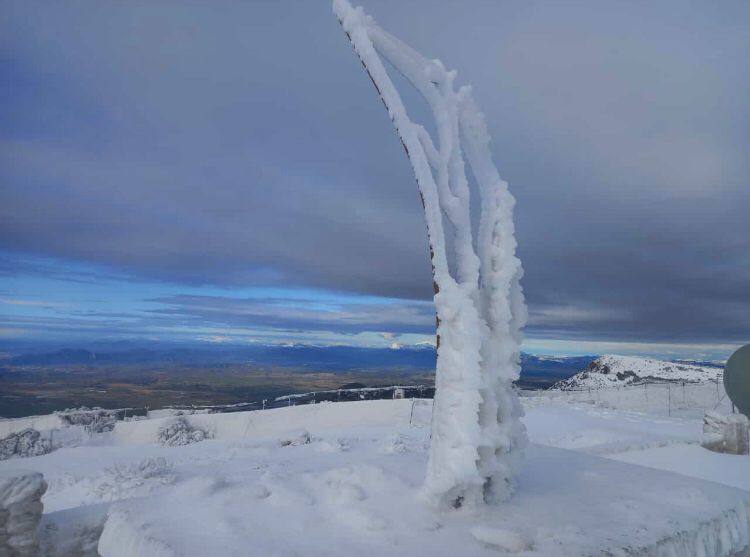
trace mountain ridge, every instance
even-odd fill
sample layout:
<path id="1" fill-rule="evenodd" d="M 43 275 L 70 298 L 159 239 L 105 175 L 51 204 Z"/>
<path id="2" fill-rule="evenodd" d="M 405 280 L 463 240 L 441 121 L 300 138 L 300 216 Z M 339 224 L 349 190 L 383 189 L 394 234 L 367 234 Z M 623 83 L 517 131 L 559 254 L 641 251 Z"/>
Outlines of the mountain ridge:
<path id="1" fill-rule="evenodd" d="M 571 390 L 600 389 L 657 382 L 671 382 L 702 383 L 710 381 L 716 381 L 723 375 L 723 368 L 710 365 L 698 365 L 640 357 L 613 355 L 603 355 L 593 361 L 583 370 L 569 378 L 559 381 L 552 386 L 551 390 Z"/>

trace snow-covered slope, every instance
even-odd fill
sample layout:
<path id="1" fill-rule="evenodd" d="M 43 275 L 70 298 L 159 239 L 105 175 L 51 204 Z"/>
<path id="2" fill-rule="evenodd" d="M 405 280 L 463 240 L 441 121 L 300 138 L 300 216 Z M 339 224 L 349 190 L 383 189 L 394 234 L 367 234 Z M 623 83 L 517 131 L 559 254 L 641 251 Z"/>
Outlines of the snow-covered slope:
<path id="1" fill-rule="evenodd" d="M 435 511 L 420 495 L 426 467 L 432 401 L 406 399 L 301 405 L 272 410 L 145 419 L 117 423 L 114 431 L 94 432 L 75 446 L 64 446 L 46 455 L 0 462 L 0 472 L 20 466 L 43 474 L 48 484 L 40 533 L 41 557 L 97 557 L 239 555 L 377 555 L 490 556 L 518 552 L 528 557 L 597 555 L 708 556 L 733 555 L 750 543 L 750 458 L 709 452 L 699 446 L 702 433 L 700 417 L 679 418 L 643 413 L 565 401 L 570 393 L 537 391 L 524 398 L 525 422 L 532 442 L 520 474 L 515 497 L 499 506 L 446 512 Z M 162 442 L 162 430 L 180 419 L 211 434 L 202 441 L 180 446 Z M 697 385 L 696 389 L 716 390 L 713 384 Z"/>
<path id="2" fill-rule="evenodd" d="M 235 554 L 348 556 L 355 552 L 362 555 L 447 555 L 488 556 L 517 552 L 532 557 L 622 554 L 658 556 L 731 555 L 750 541 L 750 493 L 684 476 L 625 464 L 591 455 L 637 447 L 689 442 L 700 437 L 700 424 L 675 420 L 656 426 L 654 419 L 614 413 L 589 415 L 591 411 L 564 406 L 531 408 L 527 420 L 531 436 L 558 446 L 577 447 L 576 451 L 536 446 L 530 448 L 513 500 L 475 512 L 437 512 L 419 496 L 425 468 L 430 401 L 382 400 L 376 401 L 309 405 L 261 412 L 192 416 L 188 419 L 215 432 L 214 439 L 183 447 L 154 447 L 158 420 L 117 424 L 113 453 L 132 448 L 118 457 L 164 459 L 169 466 L 131 465 L 121 473 L 128 485 L 108 511 L 98 549 L 103 557 Z M 573 434 L 590 439 L 589 444 L 573 438 Z M 143 483 L 128 478 L 144 476 Z"/>
<path id="3" fill-rule="evenodd" d="M 587 369 L 569 378 L 556 383 L 551 389 L 563 390 L 601 389 L 647 382 L 659 382 L 668 381 L 696 383 L 715 381 L 721 377 L 723 372 L 721 368 L 663 361 L 646 358 L 611 355 L 605 355 L 592 362 Z"/>

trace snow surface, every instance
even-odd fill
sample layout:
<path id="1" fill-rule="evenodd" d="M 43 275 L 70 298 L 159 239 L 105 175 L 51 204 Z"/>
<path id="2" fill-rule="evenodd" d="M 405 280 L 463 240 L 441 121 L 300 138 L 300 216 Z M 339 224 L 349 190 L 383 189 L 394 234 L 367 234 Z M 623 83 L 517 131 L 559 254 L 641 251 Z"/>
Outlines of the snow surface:
<path id="1" fill-rule="evenodd" d="M 587 369 L 578 373 L 572 377 L 558 382 L 551 388 L 561 390 L 605 389 L 615 387 L 649 382 L 664 381 L 697 383 L 722 380 L 723 368 L 656 360 L 648 358 L 611 355 L 604 355 L 592 362 Z"/>
<path id="2" fill-rule="evenodd" d="M 419 499 L 428 454 L 431 401 L 402 399 L 302 405 L 262 411 L 184 416 L 193 426 L 212 432 L 214 438 L 183 446 L 160 446 L 159 431 L 175 417 L 118 422 L 113 432 L 91 434 L 87 441 L 42 456 L 2 462 L 0 471 L 19 466 L 43 473 L 48 484 L 40 536 L 44 556 L 96 555 L 96 547 L 103 557 L 143 555 L 347 555 L 355 551 L 364 555 L 493 555 L 511 553 L 533 556 L 591 555 L 609 551 L 614 555 L 729 555 L 748 544 L 750 458 L 708 452 L 700 446 L 703 425 L 698 417 L 668 417 L 653 413 L 567 401 L 557 392 L 522 399 L 526 408 L 525 422 L 531 441 L 514 497 L 496 506 L 442 512 Z"/>

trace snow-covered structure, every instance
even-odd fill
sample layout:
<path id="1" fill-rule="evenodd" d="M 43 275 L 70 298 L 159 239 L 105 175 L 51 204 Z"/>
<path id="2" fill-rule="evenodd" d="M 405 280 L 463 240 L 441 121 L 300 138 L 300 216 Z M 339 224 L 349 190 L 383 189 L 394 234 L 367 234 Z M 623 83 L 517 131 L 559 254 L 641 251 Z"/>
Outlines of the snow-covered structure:
<path id="1" fill-rule="evenodd" d="M 353 8 L 347 0 L 333 0 L 334 11 L 386 107 L 413 168 L 424 207 L 432 263 L 437 317 L 438 353 L 432 433 L 425 493 L 436 504 L 458 506 L 505 499 L 512 490 L 512 475 L 527 436 L 519 419 L 521 410 L 511 384 L 519 375 L 521 330 L 527 318 L 520 282 L 523 270 L 516 254 L 513 218 L 514 200 L 490 157 L 488 131 L 469 87 L 455 88 L 456 72 L 447 70 L 439 60 L 429 60 L 378 26 L 361 8 Z M 433 138 L 425 128 L 411 120 L 399 94 L 384 65 L 384 58 L 420 92 L 434 115 L 437 137 Z M 475 179 L 481 205 L 476 238 L 472 229 L 469 182 L 465 168 L 467 160 Z M 449 261 L 449 244 L 455 260 Z"/>

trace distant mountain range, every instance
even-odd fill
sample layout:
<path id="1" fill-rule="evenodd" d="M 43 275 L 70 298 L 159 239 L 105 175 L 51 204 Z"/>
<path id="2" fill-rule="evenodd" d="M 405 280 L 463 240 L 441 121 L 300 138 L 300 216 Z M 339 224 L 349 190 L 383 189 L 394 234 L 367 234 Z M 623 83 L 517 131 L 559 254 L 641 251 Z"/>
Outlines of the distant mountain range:
<path id="1" fill-rule="evenodd" d="M 241 363 L 335 371 L 382 368 L 402 368 L 433 369 L 435 365 L 435 350 L 430 347 L 394 349 L 386 348 L 364 348 L 347 346 L 265 345 L 245 346 L 199 347 L 172 347 L 164 349 L 143 348 L 104 352 L 67 348 L 50 352 L 23 354 L 7 359 L 5 363 L 16 366 L 83 365 L 110 364 L 166 364 L 199 365 Z"/>
<path id="2" fill-rule="evenodd" d="M 239 346 L 235 345 L 200 345 L 196 346 L 142 347 L 115 347 L 100 351 L 80 348 L 64 348 L 50 351 L 25 353 L 7 358 L 0 363 L 11 366 L 45 366 L 157 365 L 204 366 L 226 364 L 255 364 L 259 366 L 273 366 L 315 371 L 329 371 L 338 372 L 391 370 L 418 371 L 434 370 L 436 358 L 435 348 L 429 346 L 403 347 L 397 350 L 386 348 L 365 348 L 348 346 L 268 345 Z M 521 359 L 522 372 L 518 384 L 523 388 L 545 388 L 562 379 L 569 377 L 587 366 L 596 356 L 566 357 L 540 356 L 523 353 Z"/>
<path id="3" fill-rule="evenodd" d="M 200 345 L 196 346 L 142 347 L 129 347 L 118 350 L 98 351 L 80 348 L 64 348 L 47 352 L 20 354 L 0 361 L 0 366 L 110 366 L 127 365 L 200 366 L 239 364 L 288 368 L 306 371 L 355 372 L 402 371 L 406 373 L 431 371 L 435 369 L 436 351 L 432 346 L 405 347 L 398 349 L 343 346 L 273 345 Z M 697 382 L 715 380 L 724 371 L 721 365 L 707 362 L 663 361 L 647 358 L 608 355 L 565 357 L 523 354 L 521 356 L 521 376 L 517 383 L 519 387 L 529 389 L 542 389 L 550 387 L 561 390 L 594 389 L 656 381 L 676 381 Z"/>
<path id="4" fill-rule="evenodd" d="M 656 382 L 680 382 L 695 383 L 711 381 L 715 381 L 723 375 L 723 367 L 715 364 L 701 363 L 670 362 L 644 358 L 610 355 L 600 357 L 593 361 L 582 371 L 569 378 L 557 382 L 552 388 L 558 390 L 569 390 L 602 389 L 620 386 Z"/>

